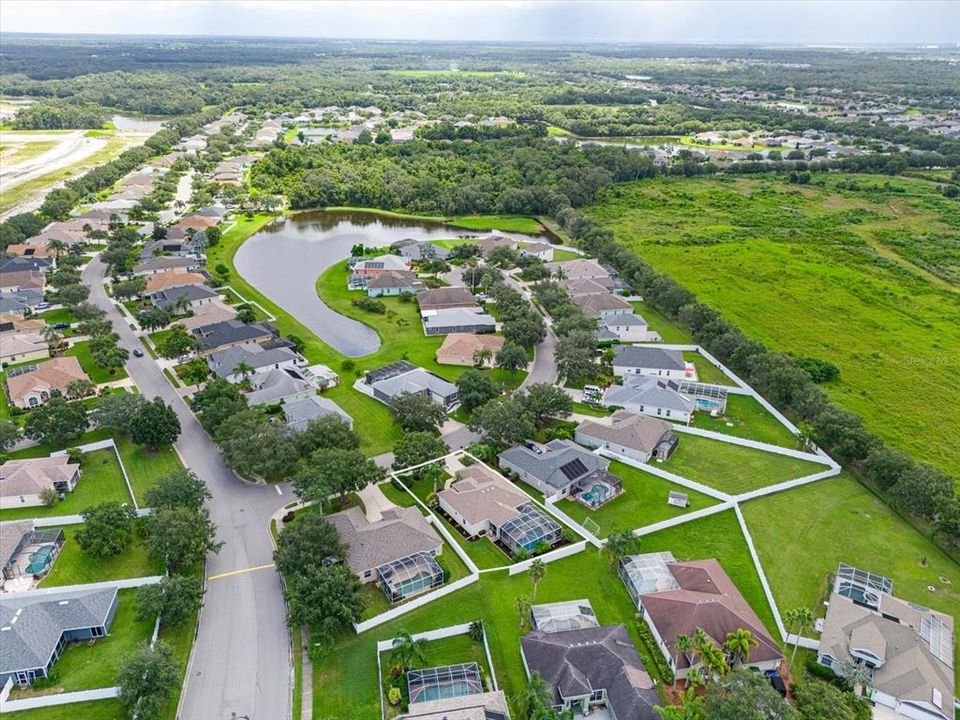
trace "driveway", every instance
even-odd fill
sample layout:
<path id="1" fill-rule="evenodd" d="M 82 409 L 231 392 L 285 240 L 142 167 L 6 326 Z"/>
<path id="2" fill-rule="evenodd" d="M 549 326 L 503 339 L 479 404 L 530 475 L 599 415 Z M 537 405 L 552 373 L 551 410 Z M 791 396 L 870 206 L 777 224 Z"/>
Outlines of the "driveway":
<path id="1" fill-rule="evenodd" d="M 203 478 L 213 496 L 207 504 L 224 545 L 219 554 L 208 556 L 206 571 L 208 578 L 201 619 L 182 698 L 181 719 L 192 720 L 239 717 L 281 719 L 289 718 L 292 675 L 289 632 L 279 573 L 272 568 L 272 544 L 268 519 L 277 508 L 296 499 L 288 486 L 251 485 L 238 479 L 223 463 L 221 454 L 150 356 L 139 358 L 131 356 L 126 368 L 145 397 L 160 396 L 176 410 L 183 431 L 175 446 L 186 466 Z M 104 292 L 103 281 L 106 266 L 96 257 L 83 272 L 83 280 L 91 289 L 90 301 L 106 311 L 125 347 L 134 348 L 141 343 Z"/>

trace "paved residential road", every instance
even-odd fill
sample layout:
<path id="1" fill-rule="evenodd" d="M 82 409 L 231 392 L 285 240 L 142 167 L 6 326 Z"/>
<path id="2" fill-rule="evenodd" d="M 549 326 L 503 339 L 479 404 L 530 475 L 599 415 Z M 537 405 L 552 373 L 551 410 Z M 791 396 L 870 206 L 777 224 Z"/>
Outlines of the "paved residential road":
<path id="1" fill-rule="evenodd" d="M 286 485 L 279 486 L 283 494 L 279 496 L 276 487 L 252 485 L 239 480 L 224 464 L 219 451 L 150 356 L 138 358 L 131 356 L 126 368 L 145 397 L 160 396 L 177 411 L 183 431 L 175 446 L 187 466 L 205 480 L 214 498 L 207 503 L 224 545 L 218 554 L 208 556 L 206 571 L 208 579 L 201 620 L 182 699 L 181 719 L 188 720 L 213 720 L 246 717 L 256 720 L 284 720 L 289 717 L 292 673 L 289 635 L 280 577 L 272 566 L 272 546 L 268 519 L 277 508 L 296 499 Z M 83 280 L 91 289 L 90 301 L 106 311 L 125 348 L 140 347 L 140 341 L 106 294 L 103 285 L 105 265 L 95 257 L 83 272 Z"/>

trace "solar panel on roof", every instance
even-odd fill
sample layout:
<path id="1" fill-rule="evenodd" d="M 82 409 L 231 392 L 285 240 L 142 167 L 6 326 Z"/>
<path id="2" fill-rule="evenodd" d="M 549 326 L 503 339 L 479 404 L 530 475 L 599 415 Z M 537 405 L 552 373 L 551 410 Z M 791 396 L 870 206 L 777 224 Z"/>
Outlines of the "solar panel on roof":
<path id="1" fill-rule="evenodd" d="M 572 480 L 579 477 L 587 472 L 587 468 L 581 460 L 577 458 L 561 466 L 559 469 L 568 480 Z"/>

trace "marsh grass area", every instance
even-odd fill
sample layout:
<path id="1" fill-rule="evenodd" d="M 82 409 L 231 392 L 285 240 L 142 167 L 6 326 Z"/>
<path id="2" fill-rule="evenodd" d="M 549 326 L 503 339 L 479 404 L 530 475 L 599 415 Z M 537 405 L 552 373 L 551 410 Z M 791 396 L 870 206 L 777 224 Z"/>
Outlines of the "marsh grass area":
<path id="1" fill-rule="evenodd" d="M 772 176 L 682 179 L 666 178 L 611 187 L 589 212 L 657 269 L 673 276 L 750 335 L 777 350 L 831 361 L 841 369 L 840 379 L 824 386 L 835 400 L 863 416 L 867 426 L 900 447 L 956 475 L 960 474 L 960 444 L 947 428 L 960 427 L 960 221 L 960 204 L 942 197 L 935 185 L 925 180 L 847 175 L 815 175 L 811 185 L 797 186 Z M 637 308 L 657 331 L 661 319 L 645 307 Z M 682 341 L 668 326 L 665 341 Z"/>

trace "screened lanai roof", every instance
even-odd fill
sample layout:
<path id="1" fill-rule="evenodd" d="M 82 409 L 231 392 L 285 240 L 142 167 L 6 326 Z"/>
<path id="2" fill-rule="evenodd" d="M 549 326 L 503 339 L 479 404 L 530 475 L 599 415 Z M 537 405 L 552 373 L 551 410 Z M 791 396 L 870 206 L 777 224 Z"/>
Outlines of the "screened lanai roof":
<path id="1" fill-rule="evenodd" d="M 676 561 L 671 552 L 657 552 L 624 557 L 621 562 L 621 574 L 624 580 L 632 590 L 635 597 L 643 594 L 676 590 L 680 587 L 675 578 L 668 568 L 668 564 Z"/>
<path id="2" fill-rule="evenodd" d="M 542 541 L 551 542 L 555 541 L 562 532 L 561 526 L 538 509 L 531 503 L 518 507 L 518 515 L 505 522 L 500 529 L 500 536 L 504 543 L 513 548 L 522 548 L 530 550 Z"/>
<path id="3" fill-rule="evenodd" d="M 377 570 L 381 582 L 395 599 L 407 595 L 413 588 L 413 584 L 417 585 L 416 589 L 422 589 L 443 583 L 443 571 L 432 554 L 428 552 L 419 552 L 380 566 Z"/>
<path id="4" fill-rule="evenodd" d="M 879 605 L 881 594 L 892 595 L 893 583 L 891 578 L 841 563 L 837 571 L 834 584 L 834 591 L 859 603 L 874 607 Z"/>
<path id="5" fill-rule="evenodd" d="M 407 672 L 409 704 L 454 698 L 483 693 L 483 683 L 477 662 L 460 664 L 413 670 Z"/>
<path id="6" fill-rule="evenodd" d="M 594 627 L 599 627 L 598 621 L 588 599 L 532 606 L 532 612 L 534 628 L 543 632 L 550 633 Z"/>

